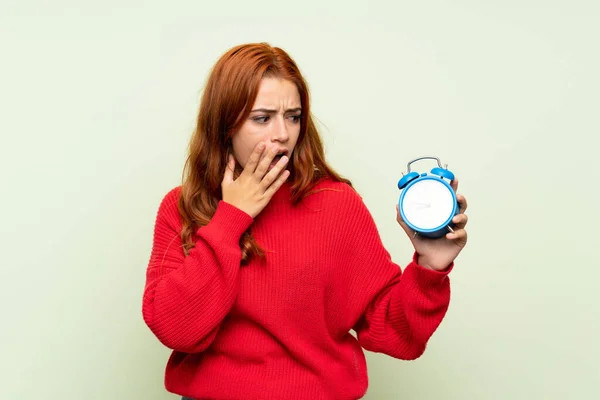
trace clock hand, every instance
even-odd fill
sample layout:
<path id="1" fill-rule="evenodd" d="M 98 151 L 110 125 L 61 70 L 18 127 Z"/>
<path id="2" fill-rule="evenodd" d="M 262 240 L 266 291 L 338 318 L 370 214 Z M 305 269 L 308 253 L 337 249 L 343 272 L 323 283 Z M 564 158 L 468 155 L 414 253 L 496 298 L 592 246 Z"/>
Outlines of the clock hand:
<path id="1" fill-rule="evenodd" d="M 429 203 L 423 203 L 417 202 L 413 202 L 413 204 L 424 207 L 429 208 L 431 207 L 431 204 Z"/>

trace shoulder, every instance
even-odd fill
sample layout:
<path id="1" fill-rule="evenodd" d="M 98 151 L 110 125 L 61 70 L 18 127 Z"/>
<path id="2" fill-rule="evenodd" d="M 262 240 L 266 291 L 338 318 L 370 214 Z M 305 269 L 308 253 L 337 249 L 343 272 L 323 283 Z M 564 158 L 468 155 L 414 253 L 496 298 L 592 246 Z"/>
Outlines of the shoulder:
<path id="1" fill-rule="evenodd" d="M 361 195 L 354 187 L 347 183 L 343 182 L 335 181 L 329 178 L 322 178 L 314 187 L 310 192 L 308 199 L 312 197 L 314 202 L 318 202 L 322 207 L 334 215 L 342 215 L 347 217 L 348 213 L 363 215 L 369 213 Z"/>
<path id="2" fill-rule="evenodd" d="M 358 191 L 352 186 L 344 182 L 335 181 L 329 178 L 322 178 L 314 187 L 312 191 L 316 193 L 324 193 L 330 200 L 335 201 L 362 202 L 362 197 Z"/>
<path id="3" fill-rule="evenodd" d="M 313 198 L 307 203 L 307 209 L 311 210 L 318 219 L 320 226 L 327 225 L 336 230 L 336 234 L 349 246 L 356 246 L 356 240 L 366 240 L 366 238 L 376 238 L 379 232 L 375 221 L 372 214 L 359 191 L 354 187 L 349 184 L 328 179 L 323 179 L 313 188 L 312 193 L 307 199 Z"/>
<path id="4" fill-rule="evenodd" d="M 178 187 L 173 188 L 168 191 L 163 195 L 159 205 L 157 214 L 157 218 L 173 222 L 179 222 L 179 210 L 178 205 L 181 194 L 181 186 L 176 186 Z"/>
<path id="5" fill-rule="evenodd" d="M 171 189 L 164 194 L 160 202 L 160 209 L 169 209 L 175 206 L 176 207 L 180 197 L 182 188 L 180 185 Z"/>

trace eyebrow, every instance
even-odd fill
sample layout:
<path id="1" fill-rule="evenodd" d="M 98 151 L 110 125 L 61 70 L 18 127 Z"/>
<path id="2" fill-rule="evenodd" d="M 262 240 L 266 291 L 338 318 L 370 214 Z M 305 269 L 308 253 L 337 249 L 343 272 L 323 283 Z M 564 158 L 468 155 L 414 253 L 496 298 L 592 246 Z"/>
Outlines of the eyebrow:
<path id="1" fill-rule="evenodd" d="M 262 108 L 252 109 L 251 113 L 260 112 L 262 112 L 270 114 L 275 114 L 277 111 L 274 109 Z M 286 110 L 286 113 L 298 112 L 302 111 L 302 108 L 300 107 L 296 108 L 294 108 Z"/>

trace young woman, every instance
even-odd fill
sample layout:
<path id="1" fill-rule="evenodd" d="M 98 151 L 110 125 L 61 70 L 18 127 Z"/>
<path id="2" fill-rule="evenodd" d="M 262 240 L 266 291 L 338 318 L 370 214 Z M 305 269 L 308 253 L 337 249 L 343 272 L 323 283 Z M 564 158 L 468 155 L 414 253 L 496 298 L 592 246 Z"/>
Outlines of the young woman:
<path id="1" fill-rule="evenodd" d="M 364 349 L 404 360 L 419 358 L 444 316 L 450 301 L 449 275 L 455 259 L 466 243 L 466 199 L 458 194 L 462 212 L 454 218 L 458 227 L 444 238 L 429 240 L 415 234 L 395 215 L 416 250 L 403 271 L 393 262 L 382 244 L 372 216 L 348 180 L 341 177 L 326 163 L 321 140 L 312 119 L 307 86 L 296 64 L 283 50 L 264 44 L 244 44 L 231 49 L 217 61 L 205 87 L 182 185 L 168 192 L 159 206 L 143 298 L 143 317 L 150 330 L 172 352 L 166 368 L 165 385 L 168 391 L 193 399 L 336 399 L 359 399 L 366 393 L 368 381 Z"/>

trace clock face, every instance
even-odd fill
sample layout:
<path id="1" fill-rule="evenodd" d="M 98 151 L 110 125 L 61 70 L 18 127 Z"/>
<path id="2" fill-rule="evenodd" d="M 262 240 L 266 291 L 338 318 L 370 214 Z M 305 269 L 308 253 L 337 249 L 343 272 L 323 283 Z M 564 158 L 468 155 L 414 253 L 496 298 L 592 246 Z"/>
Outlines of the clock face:
<path id="1" fill-rule="evenodd" d="M 405 221 L 421 229 L 435 229 L 447 223 L 453 214 L 455 203 L 452 190 L 441 181 L 436 179 L 422 179 L 407 188 L 403 196 L 401 206 L 404 213 Z"/>

